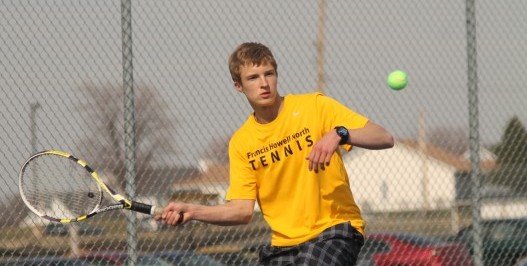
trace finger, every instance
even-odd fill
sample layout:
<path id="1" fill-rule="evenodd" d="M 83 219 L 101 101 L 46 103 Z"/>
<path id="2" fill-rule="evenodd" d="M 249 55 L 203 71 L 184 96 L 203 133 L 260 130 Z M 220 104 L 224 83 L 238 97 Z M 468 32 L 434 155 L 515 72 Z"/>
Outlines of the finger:
<path id="1" fill-rule="evenodd" d="M 329 153 L 327 155 L 326 153 L 325 162 L 325 166 L 329 166 L 330 164 L 331 159 L 332 155 L 333 154 Z"/>
<path id="2" fill-rule="evenodd" d="M 170 221 L 172 214 L 172 212 L 171 211 L 167 211 L 162 219 L 163 223 L 171 225 L 169 224 L 171 224 Z"/>
<path id="3" fill-rule="evenodd" d="M 171 213 L 172 207 L 172 203 L 169 203 L 165 208 L 164 207 L 161 215 L 161 217 L 164 221 L 166 219 L 169 213 L 170 211 Z"/>
<path id="4" fill-rule="evenodd" d="M 168 220 L 167 223 L 171 225 L 176 226 L 183 223 L 184 219 L 184 213 L 182 212 L 172 212 L 170 215 Z"/>
<path id="5" fill-rule="evenodd" d="M 179 214 L 175 212 L 171 212 L 169 217 L 168 220 L 168 224 L 173 225 L 173 226 L 177 225 L 177 222 L 179 218 Z"/>
<path id="6" fill-rule="evenodd" d="M 321 166 L 321 164 L 323 168 L 323 165 L 320 163 L 322 162 L 321 158 L 321 154 L 317 152 L 314 156 L 313 159 L 313 164 L 315 173 L 318 173 L 318 171 Z"/>
<path id="7" fill-rule="evenodd" d="M 176 225 L 181 224 L 183 223 L 184 219 L 184 214 L 185 213 L 181 212 L 179 213 L 179 217 L 177 221 Z"/>
<path id="8" fill-rule="evenodd" d="M 319 163 L 313 162 L 313 171 L 316 173 L 318 173 Z"/>
<path id="9" fill-rule="evenodd" d="M 308 170 L 311 171 L 313 170 L 313 161 L 311 159 L 311 153 L 309 156 L 304 159 L 308 160 Z"/>

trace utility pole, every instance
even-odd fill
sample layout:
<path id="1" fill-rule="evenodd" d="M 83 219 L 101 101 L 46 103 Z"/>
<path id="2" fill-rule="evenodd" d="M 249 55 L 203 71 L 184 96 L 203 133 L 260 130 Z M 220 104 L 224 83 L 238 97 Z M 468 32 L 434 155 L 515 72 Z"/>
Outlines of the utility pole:
<path id="1" fill-rule="evenodd" d="M 36 115 L 37 109 L 41 107 L 41 106 L 38 101 L 30 104 L 30 112 L 29 116 L 30 120 L 30 138 L 31 154 L 33 154 L 37 152 L 37 138 L 36 133 L 37 129 L 36 122 Z"/>
<path id="2" fill-rule="evenodd" d="M 422 176 L 421 179 L 421 186 L 422 202 L 421 206 L 425 211 L 430 209 L 429 188 L 428 163 L 429 159 L 427 147 L 427 143 L 426 120 L 426 114 L 424 110 L 421 110 L 419 114 L 419 121 L 418 140 L 419 152 L 420 150 L 422 160 L 421 171 Z"/>
<path id="3" fill-rule="evenodd" d="M 317 92 L 324 92 L 325 81 L 324 64 L 325 58 L 324 54 L 325 50 L 325 34 L 326 0 L 319 0 L 319 14 L 318 33 L 316 45 L 317 47 Z"/>

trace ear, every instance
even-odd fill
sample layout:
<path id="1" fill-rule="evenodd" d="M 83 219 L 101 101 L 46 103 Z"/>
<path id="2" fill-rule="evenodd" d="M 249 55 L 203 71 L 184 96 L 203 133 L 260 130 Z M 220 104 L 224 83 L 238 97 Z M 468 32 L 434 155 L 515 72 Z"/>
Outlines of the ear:
<path id="1" fill-rule="evenodd" d="M 243 89 L 241 83 L 236 81 L 235 80 L 234 85 L 235 89 L 239 92 L 243 93 Z"/>

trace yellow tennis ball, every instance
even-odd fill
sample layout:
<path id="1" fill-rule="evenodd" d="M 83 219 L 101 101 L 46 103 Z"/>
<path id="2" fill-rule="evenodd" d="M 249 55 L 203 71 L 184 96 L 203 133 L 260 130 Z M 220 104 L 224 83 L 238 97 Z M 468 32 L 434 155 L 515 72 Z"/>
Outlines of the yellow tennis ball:
<path id="1" fill-rule="evenodd" d="M 407 74 L 403 71 L 399 70 L 397 70 L 390 73 L 387 78 L 387 83 L 390 88 L 394 90 L 401 90 L 405 88 L 408 82 Z"/>

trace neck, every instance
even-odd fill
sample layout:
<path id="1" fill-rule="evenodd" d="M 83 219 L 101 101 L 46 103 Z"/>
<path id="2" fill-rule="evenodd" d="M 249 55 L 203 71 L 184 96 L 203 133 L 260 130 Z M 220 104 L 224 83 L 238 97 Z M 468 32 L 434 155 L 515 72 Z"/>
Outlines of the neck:
<path id="1" fill-rule="evenodd" d="M 279 97 L 277 102 L 271 106 L 261 107 L 254 111 L 255 120 L 259 123 L 262 124 L 266 124 L 271 122 L 275 120 L 279 114 L 282 108 L 284 99 L 283 97 Z"/>

